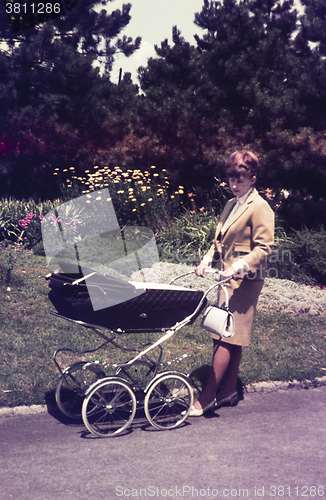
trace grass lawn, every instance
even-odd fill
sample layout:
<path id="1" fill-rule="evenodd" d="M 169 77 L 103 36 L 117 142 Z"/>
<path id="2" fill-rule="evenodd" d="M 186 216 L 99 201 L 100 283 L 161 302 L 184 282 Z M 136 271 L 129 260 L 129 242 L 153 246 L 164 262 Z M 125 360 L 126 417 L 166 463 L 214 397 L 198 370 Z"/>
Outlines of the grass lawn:
<path id="1" fill-rule="evenodd" d="M 44 404 L 52 397 L 58 377 L 58 373 L 52 359 L 53 352 L 60 347 L 67 347 L 78 350 L 97 347 L 102 341 L 92 331 L 55 317 L 49 313 L 53 308 L 47 297 L 48 283 L 41 277 L 48 273 L 45 258 L 36 256 L 30 251 L 17 251 L 15 247 L 2 244 L 0 248 L 0 329 L 1 340 L 0 347 L 0 406 Z M 276 314 L 257 314 L 254 325 L 251 345 L 244 349 L 240 372 L 242 383 L 246 385 L 254 382 L 272 380 L 298 380 L 313 379 L 326 374 L 326 318 L 300 317 Z M 172 340 L 164 344 L 164 360 L 172 360 L 185 353 L 197 355 L 197 369 L 194 375 L 199 386 L 204 383 L 211 357 L 211 341 L 208 333 L 200 329 L 200 317 L 194 324 L 179 331 Z M 114 363 L 129 356 L 114 348 L 110 348 L 84 359 L 99 359 Z M 63 367 L 80 357 L 68 354 L 61 357 Z M 146 342 L 145 334 L 141 336 L 127 337 L 136 343 L 140 340 Z M 174 367 L 186 372 L 188 367 L 181 364 Z M 159 334 L 152 334 L 150 339 L 159 338 Z"/>

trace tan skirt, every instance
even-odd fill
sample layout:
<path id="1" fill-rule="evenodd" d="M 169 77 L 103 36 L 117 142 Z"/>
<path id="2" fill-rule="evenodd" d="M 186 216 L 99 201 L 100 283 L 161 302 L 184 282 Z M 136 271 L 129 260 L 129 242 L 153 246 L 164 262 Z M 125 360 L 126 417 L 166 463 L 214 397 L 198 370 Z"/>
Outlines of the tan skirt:
<path id="1" fill-rule="evenodd" d="M 223 342 L 243 346 L 248 346 L 250 343 L 251 332 L 254 315 L 260 292 L 261 292 L 264 282 L 263 280 L 251 280 L 244 278 L 245 279 L 232 280 L 224 285 L 227 289 L 229 296 L 229 307 L 234 316 L 235 332 L 233 337 L 223 339 Z M 224 293 L 222 290 L 217 298 L 217 305 L 222 306 L 225 302 L 225 298 Z M 215 339 L 219 339 L 221 338 L 212 332 L 211 337 Z"/>

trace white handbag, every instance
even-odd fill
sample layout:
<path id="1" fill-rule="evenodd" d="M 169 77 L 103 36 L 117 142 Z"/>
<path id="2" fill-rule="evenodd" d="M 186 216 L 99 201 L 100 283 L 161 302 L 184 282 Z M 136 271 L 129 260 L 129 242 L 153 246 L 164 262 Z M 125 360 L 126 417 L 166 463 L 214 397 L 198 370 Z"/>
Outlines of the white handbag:
<path id="1" fill-rule="evenodd" d="M 232 314 L 229 310 L 229 299 L 227 290 L 223 285 L 222 288 L 225 294 L 225 306 L 221 308 L 217 306 L 209 306 L 206 310 L 203 317 L 201 325 L 203 328 L 212 333 L 217 334 L 224 338 L 232 337 L 234 334 L 234 318 Z"/>

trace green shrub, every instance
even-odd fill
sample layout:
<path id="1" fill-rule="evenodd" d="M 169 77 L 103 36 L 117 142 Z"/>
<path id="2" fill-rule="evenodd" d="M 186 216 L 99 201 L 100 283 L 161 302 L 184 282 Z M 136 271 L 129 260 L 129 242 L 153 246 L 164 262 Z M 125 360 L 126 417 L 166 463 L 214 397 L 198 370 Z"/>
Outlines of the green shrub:
<path id="1" fill-rule="evenodd" d="M 173 219 L 170 225 L 162 229 L 156 237 L 161 259 L 167 261 L 174 263 L 184 263 L 190 265 L 197 265 L 200 261 L 211 245 L 214 239 L 217 224 L 219 219 L 213 212 L 204 211 L 200 212 L 190 211 L 183 214 L 179 217 Z"/>
<path id="2" fill-rule="evenodd" d="M 326 231 L 321 227 L 319 231 L 310 229 L 305 229 L 292 232 L 288 234 L 281 228 L 276 229 L 275 244 L 272 255 L 269 262 L 269 273 L 270 277 L 274 277 L 308 283 L 317 283 L 322 285 L 326 285 Z"/>

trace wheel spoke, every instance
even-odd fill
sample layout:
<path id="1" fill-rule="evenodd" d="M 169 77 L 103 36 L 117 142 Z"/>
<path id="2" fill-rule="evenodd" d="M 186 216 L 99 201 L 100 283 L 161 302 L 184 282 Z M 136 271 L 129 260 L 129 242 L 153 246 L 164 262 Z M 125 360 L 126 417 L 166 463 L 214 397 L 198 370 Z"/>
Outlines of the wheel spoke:
<path id="1" fill-rule="evenodd" d="M 147 392 L 145 399 L 145 409 L 146 417 L 153 426 L 160 429 L 170 429 L 179 426 L 185 420 L 193 402 L 193 391 L 188 381 L 184 375 L 180 374 L 172 374 L 162 375 L 162 376 L 154 382 Z"/>
<path id="2" fill-rule="evenodd" d="M 116 435 L 120 433 L 130 425 L 134 417 L 136 409 L 136 398 L 131 388 L 123 379 L 111 378 L 106 378 L 99 382 L 90 392 L 86 397 L 83 404 L 82 411 L 83 420 L 85 425 L 90 432 L 101 437 L 108 437 Z M 90 405 L 94 406 L 90 412 Z"/>

